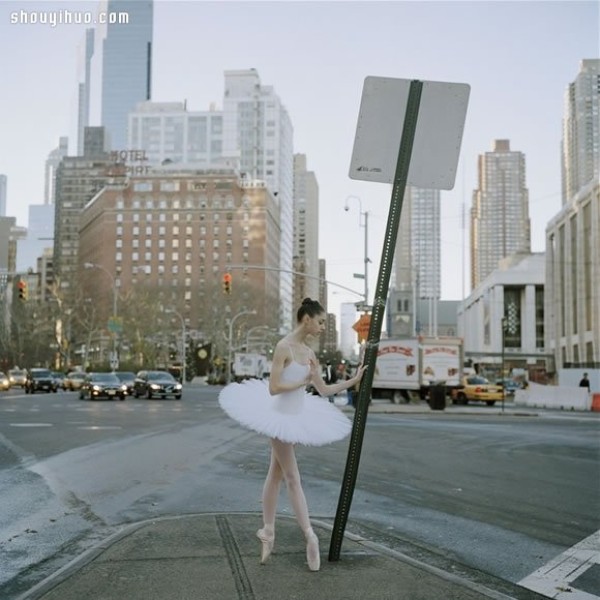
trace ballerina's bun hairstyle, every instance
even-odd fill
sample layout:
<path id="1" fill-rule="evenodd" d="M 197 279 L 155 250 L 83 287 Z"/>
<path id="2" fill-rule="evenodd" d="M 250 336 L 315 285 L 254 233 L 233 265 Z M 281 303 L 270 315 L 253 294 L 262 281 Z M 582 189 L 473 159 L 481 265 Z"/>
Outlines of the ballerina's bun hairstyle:
<path id="1" fill-rule="evenodd" d="M 309 298 L 305 298 L 302 303 L 297 313 L 297 322 L 300 323 L 303 317 L 307 315 L 312 318 L 325 312 L 324 308 L 321 305 L 317 300 L 313 300 Z"/>

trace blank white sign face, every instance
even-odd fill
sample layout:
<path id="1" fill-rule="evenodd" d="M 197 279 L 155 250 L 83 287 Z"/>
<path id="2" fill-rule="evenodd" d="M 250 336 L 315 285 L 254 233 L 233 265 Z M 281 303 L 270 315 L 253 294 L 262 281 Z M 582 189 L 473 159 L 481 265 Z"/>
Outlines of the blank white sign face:
<path id="1" fill-rule="evenodd" d="M 466 84 L 424 81 L 420 102 L 415 137 L 413 145 L 407 183 L 412 186 L 429 189 L 452 189 L 454 185 L 470 90 L 470 86 Z M 393 184 L 398 157 L 411 80 L 376 77 L 365 78 L 349 175 L 353 179 Z"/>

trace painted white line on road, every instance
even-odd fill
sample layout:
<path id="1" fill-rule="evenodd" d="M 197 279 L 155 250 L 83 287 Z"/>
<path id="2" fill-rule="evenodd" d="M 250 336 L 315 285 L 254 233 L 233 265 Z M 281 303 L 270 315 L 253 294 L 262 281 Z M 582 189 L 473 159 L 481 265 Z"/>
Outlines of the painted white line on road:
<path id="1" fill-rule="evenodd" d="M 79 426 L 78 429 L 85 430 L 119 430 L 123 428 L 120 426 Z"/>
<path id="2" fill-rule="evenodd" d="M 552 598 L 563 600 L 568 598 L 572 600 L 599 600 L 600 597 L 577 589 L 572 586 L 572 582 L 594 565 L 600 565 L 600 530 L 599 530 L 556 557 L 545 565 L 518 582 L 519 585 Z"/>
<path id="3" fill-rule="evenodd" d="M 9 426 L 14 427 L 51 427 L 54 425 L 50 423 L 10 423 Z"/>

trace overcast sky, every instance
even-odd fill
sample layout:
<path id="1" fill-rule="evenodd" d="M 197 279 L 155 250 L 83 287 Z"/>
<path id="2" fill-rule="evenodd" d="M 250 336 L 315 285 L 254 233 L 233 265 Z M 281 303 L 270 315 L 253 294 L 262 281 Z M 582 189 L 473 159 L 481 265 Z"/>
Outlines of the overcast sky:
<path id="1" fill-rule="evenodd" d="M 351 274 L 363 271 L 363 229 L 359 229 L 358 202 L 352 201 L 350 212 L 342 210 L 348 195 L 361 197 L 363 211 L 369 210 L 369 254 L 372 261 L 370 290 L 374 290 L 391 190 L 389 185 L 349 180 L 348 171 L 364 77 L 368 75 L 465 83 L 472 87 L 455 190 L 442 192 L 442 298 L 459 300 L 469 288 L 469 256 L 464 251 L 469 232 L 461 228 L 462 207 L 469 209 L 477 180 L 477 156 L 492 149 L 493 139 L 510 139 L 511 149 L 525 152 L 529 193 L 533 251 L 543 251 L 545 225 L 561 207 L 560 154 L 561 124 L 565 88 L 577 76 L 580 59 L 599 57 L 599 2 L 557 1 L 521 2 L 343 2 L 216 2 L 155 0 L 152 96 L 155 101 L 187 101 L 188 110 L 207 110 L 211 102 L 222 108 L 223 70 L 256 68 L 264 85 L 272 85 L 289 112 L 294 128 L 294 151 L 307 154 L 308 168 L 316 173 L 320 188 L 320 256 L 327 260 L 328 279 L 361 292 L 364 285 Z M 76 49 L 83 36 L 84 25 L 39 25 L 11 24 L 12 11 L 96 10 L 97 2 L 48 2 L 1 2 L 0 11 L 0 172 L 8 176 L 8 216 L 16 216 L 19 225 L 27 225 L 27 205 L 43 203 L 44 163 L 48 153 L 57 146 L 59 136 L 69 134 L 76 79 Z M 330 289 L 331 311 L 342 301 L 356 301 L 359 297 Z"/>

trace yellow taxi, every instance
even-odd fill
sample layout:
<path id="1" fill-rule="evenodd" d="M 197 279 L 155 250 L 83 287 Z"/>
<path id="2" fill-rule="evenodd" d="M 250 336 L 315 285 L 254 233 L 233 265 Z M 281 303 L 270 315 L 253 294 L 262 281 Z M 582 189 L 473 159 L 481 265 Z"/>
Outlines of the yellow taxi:
<path id="1" fill-rule="evenodd" d="M 503 397 L 503 390 L 502 385 L 491 384 L 486 378 L 479 375 L 469 375 L 463 377 L 459 386 L 451 391 L 453 404 L 459 404 L 466 405 L 470 401 L 484 402 L 489 406 L 493 406 L 496 401 L 502 401 Z"/>

